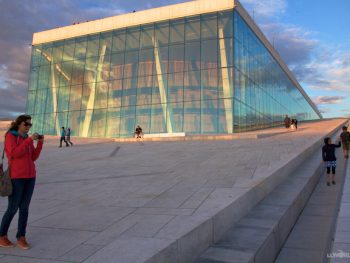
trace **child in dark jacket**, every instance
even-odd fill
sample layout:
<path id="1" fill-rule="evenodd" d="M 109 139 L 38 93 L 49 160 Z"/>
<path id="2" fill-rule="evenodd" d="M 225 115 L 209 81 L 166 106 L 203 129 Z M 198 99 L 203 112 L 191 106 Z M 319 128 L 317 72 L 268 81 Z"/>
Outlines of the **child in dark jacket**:
<path id="1" fill-rule="evenodd" d="M 332 143 L 331 138 L 328 137 L 323 140 L 325 144 L 322 148 L 322 156 L 323 160 L 326 164 L 327 170 L 327 186 L 330 186 L 331 181 L 334 186 L 335 184 L 335 177 L 336 163 L 335 148 L 337 148 L 341 147 L 341 142 L 339 141 L 337 145 L 333 144 Z M 330 171 L 332 168 L 332 176 L 330 175 Z"/>

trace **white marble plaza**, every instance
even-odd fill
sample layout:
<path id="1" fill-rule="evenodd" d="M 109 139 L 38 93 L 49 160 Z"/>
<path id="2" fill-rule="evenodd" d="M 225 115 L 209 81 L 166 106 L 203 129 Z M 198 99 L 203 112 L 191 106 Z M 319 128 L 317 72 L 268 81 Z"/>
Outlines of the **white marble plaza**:
<path id="1" fill-rule="evenodd" d="M 27 237 L 32 247 L 29 251 L 23 251 L 18 248 L 0 249 L 0 259 L 1 263 L 14 262 L 116 262 L 126 263 L 149 262 L 180 262 L 191 261 L 208 245 L 218 240 L 232 224 L 230 220 L 241 217 L 288 175 L 289 165 L 297 165 L 315 144 L 319 144 L 324 136 L 346 121 L 342 119 L 303 123 L 297 132 L 290 131 L 259 139 L 213 140 L 197 141 L 118 143 L 111 140 L 76 139 L 74 147 L 58 148 L 59 139 L 49 137 L 37 165 L 37 183 L 31 206 Z M 0 216 L 6 210 L 7 199 L 0 198 Z M 16 220 L 11 224 L 10 239 L 14 240 Z M 0 141 L 3 141 L 3 128 Z"/>

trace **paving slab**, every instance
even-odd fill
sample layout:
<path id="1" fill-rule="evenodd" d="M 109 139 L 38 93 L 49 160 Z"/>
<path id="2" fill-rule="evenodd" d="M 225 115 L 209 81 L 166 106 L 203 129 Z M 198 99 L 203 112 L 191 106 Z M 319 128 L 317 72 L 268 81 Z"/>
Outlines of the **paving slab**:
<path id="1" fill-rule="evenodd" d="M 85 231 L 72 230 L 58 229 L 46 228 L 42 228 L 31 226 L 27 232 L 28 241 L 31 245 L 31 249 L 27 250 L 22 250 L 17 248 L 5 249 L 0 249 L 0 254 L 7 255 L 11 255 L 35 258 L 40 259 L 57 259 L 68 252 L 73 248 L 83 243 L 96 234 L 95 232 Z M 9 231 L 9 238 L 13 240 L 16 233 L 13 231 Z"/>

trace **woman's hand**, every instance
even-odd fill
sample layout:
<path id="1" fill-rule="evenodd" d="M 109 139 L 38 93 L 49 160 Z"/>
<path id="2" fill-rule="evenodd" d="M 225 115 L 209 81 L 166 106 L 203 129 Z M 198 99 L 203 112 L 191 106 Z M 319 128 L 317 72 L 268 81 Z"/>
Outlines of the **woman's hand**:
<path id="1" fill-rule="evenodd" d="M 34 133 L 34 135 L 33 133 L 31 137 L 33 141 L 38 140 L 39 134 L 38 133 Z"/>

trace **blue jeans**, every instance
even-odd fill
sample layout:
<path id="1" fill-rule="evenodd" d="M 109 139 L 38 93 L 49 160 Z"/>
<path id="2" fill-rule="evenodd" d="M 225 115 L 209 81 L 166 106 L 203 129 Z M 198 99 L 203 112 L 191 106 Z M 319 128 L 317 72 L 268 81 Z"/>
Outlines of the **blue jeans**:
<path id="1" fill-rule="evenodd" d="M 18 227 L 17 238 L 25 236 L 28 218 L 29 207 L 32 196 L 34 190 L 35 182 L 35 178 L 29 178 L 27 179 L 12 179 L 13 190 L 12 195 L 8 197 L 8 207 L 2 219 L 0 230 L 0 236 L 4 236 L 7 235 L 9 227 L 13 218 L 19 209 Z"/>

